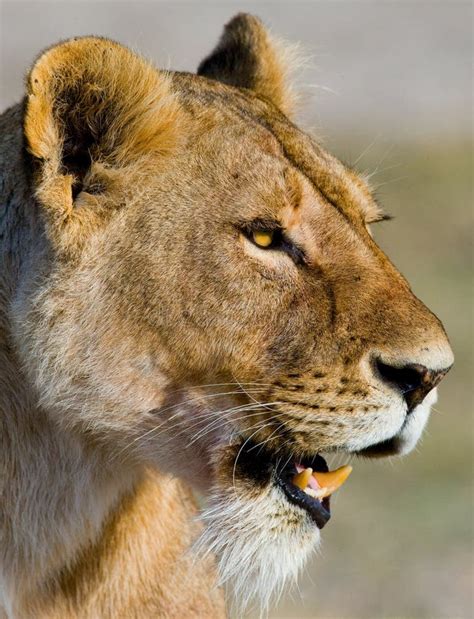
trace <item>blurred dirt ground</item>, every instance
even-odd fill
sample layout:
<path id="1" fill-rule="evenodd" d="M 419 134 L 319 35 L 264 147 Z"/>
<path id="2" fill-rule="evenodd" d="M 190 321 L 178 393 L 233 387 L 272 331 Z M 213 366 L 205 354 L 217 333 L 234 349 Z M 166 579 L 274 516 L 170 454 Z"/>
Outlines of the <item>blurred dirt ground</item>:
<path id="1" fill-rule="evenodd" d="M 297 591 L 287 597 L 270 614 L 271 619 L 311 618 L 328 619 L 471 619 L 473 613 L 472 438 L 472 206 L 472 7 L 470 2 L 364 1 L 288 2 L 1 2 L 1 108 L 21 97 L 22 75 L 40 49 L 74 34 L 102 34 L 120 40 L 154 59 L 160 66 L 192 70 L 217 39 L 224 22 L 241 9 L 261 16 L 276 32 L 291 41 L 299 41 L 315 58 L 302 79 L 311 95 L 302 116 L 334 153 L 360 170 L 375 173 L 371 180 L 383 205 L 396 219 L 376 226 L 375 237 L 412 284 L 416 293 L 444 322 L 456 354 L 456 365 L 440 387 L 440 398 L 420 447 L 406 459 L 381 462 L 356 461 L 351 479 L 333 502 L 333 519 L 324 531 L 322 551 L 309 565 Z"/>

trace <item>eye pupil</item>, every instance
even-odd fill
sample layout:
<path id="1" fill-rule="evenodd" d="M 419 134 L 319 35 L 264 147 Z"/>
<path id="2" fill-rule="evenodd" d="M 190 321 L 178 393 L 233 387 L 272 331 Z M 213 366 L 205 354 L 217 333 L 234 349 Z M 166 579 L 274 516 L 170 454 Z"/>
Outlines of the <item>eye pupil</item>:
<path id="1" fill-rule="evenodd" d="M 252 232 L 252 238 L 256 245 L 263 248 L 269 247 L 272 244 L 274 236 L 274 231 L 268 231 L 256 230 Z"/>

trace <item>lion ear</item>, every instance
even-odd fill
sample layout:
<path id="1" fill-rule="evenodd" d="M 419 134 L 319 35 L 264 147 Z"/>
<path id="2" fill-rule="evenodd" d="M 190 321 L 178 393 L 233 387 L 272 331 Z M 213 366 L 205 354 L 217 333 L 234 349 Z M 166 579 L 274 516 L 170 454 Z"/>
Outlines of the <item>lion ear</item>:
<path id="1" fill-rule="evenodd" d="M 125 187 L 134 170 L 141 170 L 149 164 L 154 170 L 174 151 L 182 140 L 183 125 L 180 106 L 171 90 L 169 78 L 143 59 L 119 44 L 103 38 L 86 37 L 69 40 L 49 49 L 40 56 L 28 76 L 24 129 L 27 149 L 36 161 L 35 188 L 37 198 L 47 214 L 51 235 L 57 241 L 73 246 L 75 234 L 84 237 L 84 226 L 93 226 L 97 217 L 107 209 L 97 207 L 114 201 L 109 199 L 111 187 Z"/>
<path id="2" fill-rule="evenodd" d="M 217 45 L 210 55 L 201 62 L 198 68 L 197 74 L 237 87 L 246 88 L 268 99 L 289 116 L 293 110 L 295 97 L 288 79 L 289 66 L 291 62 L 292 50 L 271 37 L 262 22 L 254 16 L 242 13 L 237 15 L 225 26 L 224 31 Z"/>

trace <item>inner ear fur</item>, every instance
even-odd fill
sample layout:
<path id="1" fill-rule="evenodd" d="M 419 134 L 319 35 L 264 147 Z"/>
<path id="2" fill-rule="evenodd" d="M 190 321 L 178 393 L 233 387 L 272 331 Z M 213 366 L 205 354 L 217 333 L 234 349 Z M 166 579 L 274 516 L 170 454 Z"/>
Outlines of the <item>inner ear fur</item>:
<path id="1" fill-rule="evenodd" d="M 96 207 L 94 214 L 84 209 L 73 209 L 75 197 L 83 190 L 81 206 L 97 205 L 98 197 L 93 195 L 108 183 L 115 186 L 135 167 L 141 170 L 149 164 L 155 167 L 177 148 L 182 138 L 184 124 L 180 107 L 172 91 L 168 77 L 125 47 L 108 39 L 92 37 L 84 37 L 66 41 L 44 52 L 34 65 L 27 79 L 27 95 L 24 124 L 27 151 L 36 159 L 36 196 L 50 216 L 51 224 L 66 224 L 76 217 L 76 228 L 101 215 Z M 101 206 L 106 202 L 108 196 L 104 196 Z"/>
<path id="2" fill-rule="evenodd" d="M 288 76 L 294 55 L 292 48 L 271 37 L 264 25 L 257 17 L 244 13 L 236 15 L 225 27 L 224 31 L 217 45 L 210 55 L 201 62 L 198 68 L 198 74 L 236 87 L 249 89 L 269 100 L 288 116 L 292 114 L 295 104 L 295 96 L 289 81 Z"/>

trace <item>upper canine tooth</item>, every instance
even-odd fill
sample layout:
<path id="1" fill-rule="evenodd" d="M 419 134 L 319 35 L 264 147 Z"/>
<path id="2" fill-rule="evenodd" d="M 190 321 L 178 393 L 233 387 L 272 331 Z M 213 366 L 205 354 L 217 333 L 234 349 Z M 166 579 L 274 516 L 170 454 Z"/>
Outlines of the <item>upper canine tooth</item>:
<path id="1" fill-rule="evenodd" d="M 352 471 L 352 466 L 348 465 L 345 465 L 333 471 L 325 472 L 314 472 L 313 476 L 316 480 L 321 488 L 325 490 L 323 498 L 330 495 L 344 483 Z"/>
<path id="2" fill-rule="evenodd" d="M 304 490 L 308 484 L 310 479 L 313 474 L 312 468 L 307 468 L 293 477 L 292 483 L 301 489 Z"/>

